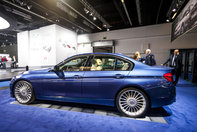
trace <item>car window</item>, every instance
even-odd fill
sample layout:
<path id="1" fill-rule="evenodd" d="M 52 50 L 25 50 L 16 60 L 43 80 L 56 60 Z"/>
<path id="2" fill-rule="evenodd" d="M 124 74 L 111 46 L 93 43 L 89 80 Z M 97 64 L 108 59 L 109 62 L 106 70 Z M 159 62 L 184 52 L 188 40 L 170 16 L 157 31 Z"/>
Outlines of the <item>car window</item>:
<path id="1" fill-rule="evenodd" d="M 79 58 L 74 58 L 68 61 L 67 61 L 59 66 L 59 69 L 63 71 L 83 71 L 85 69 L 85 65 L 87 60 L 87 57 L 77 57 Z"/>
<path id="2" fill-rule="evenodd" d="M 91 67 L 91 71 L 113 71 L 115 68 L 115 58 L 106 56 L 95 56 L 92 60 Z"/>
<path id="3" fill-rule="evenodd" d="M 117 60 L 116 70 L 121 71 L 126 71 L 130 69 L 131 65 L 132 64 L 124 60 L 118 59 Z"/>

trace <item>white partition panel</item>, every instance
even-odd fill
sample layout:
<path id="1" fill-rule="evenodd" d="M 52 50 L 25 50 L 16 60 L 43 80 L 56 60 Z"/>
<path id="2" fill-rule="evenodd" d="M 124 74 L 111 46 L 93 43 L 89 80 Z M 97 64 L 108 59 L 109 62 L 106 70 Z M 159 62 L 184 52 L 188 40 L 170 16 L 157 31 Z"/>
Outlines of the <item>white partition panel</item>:
<path id="1" fill-rule="evenodd" d="M 18 51 L 18 63 L 19 67 L 24 67 L 29 64 L 29 32 L 27 31 L 23 31 L 25 32 L 21 32 L 17 34 L 17 43 L 18 47 L 17 45 Z"/>
<path id="2" fill-rule="evenodd" d="M 77 35 L 76 33 L 72 31 L 61 27 L 57 25 L 56 26 L 56 52 L 57 50 L 56 55 L 56 59 L 57 57 L 56 63 L 58 63 L 62 61 L 68 57 L 69 57 L 76 54 L 77 52 Z"/>

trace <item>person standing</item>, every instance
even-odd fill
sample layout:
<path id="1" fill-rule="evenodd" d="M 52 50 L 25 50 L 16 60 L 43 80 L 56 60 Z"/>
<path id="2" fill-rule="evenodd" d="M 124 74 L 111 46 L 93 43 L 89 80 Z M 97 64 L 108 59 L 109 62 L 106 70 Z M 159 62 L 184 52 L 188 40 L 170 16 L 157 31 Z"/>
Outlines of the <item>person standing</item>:
<path id="1" fill-rule="evenodd" d="M 180 54 L 179 55 L 179 51 L 180 50 L 176 49 L 174 50 L 174 54 L 169 57 L 166 61 L 167 62 L 165 62 L 162 64 L 160 65 L 166 65 L 169 61 L 169 66 L 174 68 L 174 70 L 172 72 L 173 75 L 175 75 L 175 81 L 173 82 L 176 87 L 177 82 L 178 84 L 179 77 L 181 73 L 182 63 L 182 58 Z"/>
<path id="2" fill-rule="evenodd" d="M 140 51 L 136 51 L 134 56 L 133 59 L 134 59 L 141 62 L 144 60 L 141 56 L 139 52 Z"/>
<path id="3" fill-rule="evenodd" d="M 12 58 L 12 67 L 15 68 L 16 68 L 16 57 L 14 55 Z"/>
<path id="4" fill-rule="evenodd" d="M 4 56 L 2 59 L 3 69 L 6 69 L 6 62 L 8 61 L 6 57 Z"/>
<path id="5" fill-rule="evenodd" d="M 152 54 L 150 49 L 147 49 L 146 51 L 145 64 L 149 65 L 150 66 L 156 65 L 156 63 L 155 56 Z"/>

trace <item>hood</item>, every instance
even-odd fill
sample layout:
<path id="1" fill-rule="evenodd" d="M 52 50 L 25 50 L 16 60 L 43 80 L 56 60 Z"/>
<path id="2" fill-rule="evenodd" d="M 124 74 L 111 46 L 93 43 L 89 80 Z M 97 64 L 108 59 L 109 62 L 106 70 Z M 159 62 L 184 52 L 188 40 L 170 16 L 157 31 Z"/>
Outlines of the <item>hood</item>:
<path id="1" fill-rule="evenodd" d="M 44 73 L 48 72 L 51 68 L 47 68 L 45 69 L 41 69 L 35 70 L 24 72 L 25 75 L 25 73 L 30 74 L 37 74 Z"/>

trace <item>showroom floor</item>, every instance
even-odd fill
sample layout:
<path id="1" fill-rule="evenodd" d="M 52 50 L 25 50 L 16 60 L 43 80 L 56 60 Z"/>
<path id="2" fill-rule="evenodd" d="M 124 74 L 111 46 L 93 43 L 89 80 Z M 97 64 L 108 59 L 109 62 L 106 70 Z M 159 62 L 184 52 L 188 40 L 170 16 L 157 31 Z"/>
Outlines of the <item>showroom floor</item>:
<path id="1" fill-rule="evenodd" d="M 14 99 L 10 97 L 8 87 L 9 81 L 0 82 L 0 131 L 4 132 L 7 131 L 11 132 L 14 131 L 74 131 L 113 131 L 121 132 L 119 131 L 188 131 L 197 131 L 197 117 L 196 119 L 197 111 L 197 86 L 190 83 L 184 80 L 180 80 L 177 86 L 177 100 L 174 104 L 160 108 L 153 109 L 149 112 L 145 118 L 133 119 L 122 116 L 113 108 L 109 107 L 90 105 L 76 104 L 68 103 L 64 103 L 45 101 L 37 101 L 33 104 L 29 106 L 25 105 L 19 105 Z"/>

